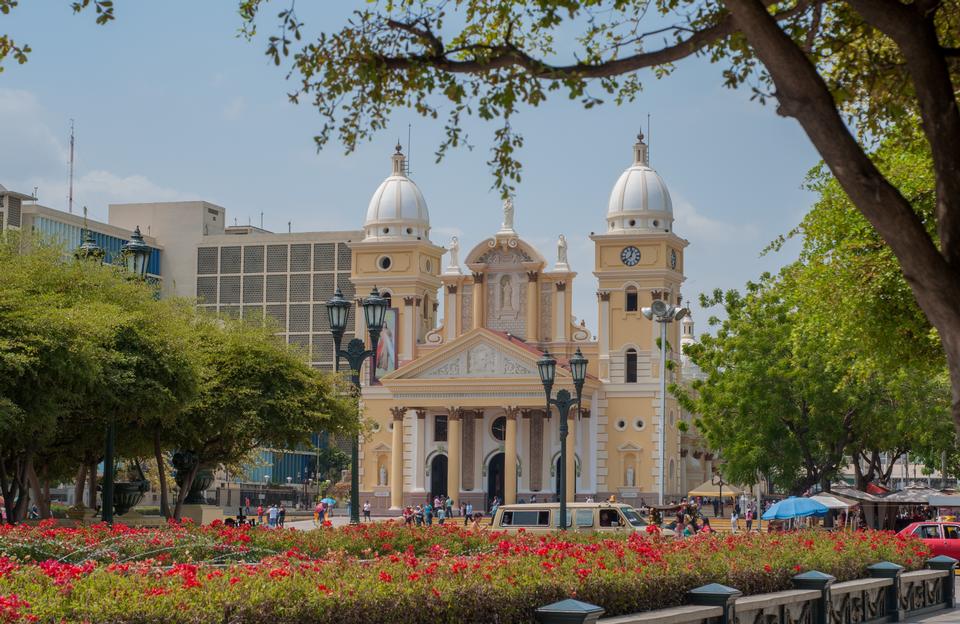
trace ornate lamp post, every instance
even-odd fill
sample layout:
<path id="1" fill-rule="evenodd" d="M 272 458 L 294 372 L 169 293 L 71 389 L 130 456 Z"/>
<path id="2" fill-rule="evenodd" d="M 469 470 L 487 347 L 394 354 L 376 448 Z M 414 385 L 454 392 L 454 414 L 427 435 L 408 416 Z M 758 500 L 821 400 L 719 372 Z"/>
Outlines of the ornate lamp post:
<path id="1" fill-rule="evenodd" d="M 546 394 L 547 408 L 549 414 L 551 404 L 556 406 L 560 417 L 560 458 L 559 526 L 560 530 L 566 530 L 566 487 L 568 476 L 566 472 L 568 425 L 568 415 L 571 407 L 576 404 L 579 414 L 582 397 L 582 391 L 586 376 L 587 360 L 578 348 L 575 354 L 570 360 L 569 364 L 573 379 L 576 395 L 574 399 L 568 390 L 562 389 L 558 391 L 555 399 L 550 397 L 555 380 L 556 368 L 556 361 L 546 352 L 538 361 L 538 368 L 541 380 Z"/>
<path id="2" fill-rule="evenodd" d="M 660 368 L 660 404 L 658 458 L 659 462 L 658 497 L 658 505 L 664 505 L 665 481 L 665 438 L 666 416 L 666 362 L 667 324 L 675 320 L 680 320 L 690 313 L 687 308 L 672 306 L 666 301 L 658 299 L 652 302 L 651 306 L 642 308 L 641 312 L 646 318 L 660 323 L 660 353 L 661 357 Z"/>
<path id="3" fill-rule="evenodd" d="M 358 397 L 361 391 L 360 374 L 364 360 L 375 355 L 388 304 L 385 298 L 381 297 L 375 286 L 370 295 L 362 301 L 364 317 L 370 337 L 371 349 L 366 349 L 364 340 L 360 338 L 351 339 L 345 351 L 341 349 L 342 339 L 346 329 L 351 303 L 344 299 L 339 288 L 335 292 L 334 297 L 326 303 L 329 323 L 334 341 L 335 353 L 335 371 L 339 371 L 339 362 L 341 357 L 346 359 L 351 371 L 351 382 Z M 360 524 L 359 506 L 359 445 L 358 436 L 353 435 L 351 446 L 351 487 L 350 520 L 351 524 Z M 374 377 L 374 367 L 371 367 L 371 383 Z"/>

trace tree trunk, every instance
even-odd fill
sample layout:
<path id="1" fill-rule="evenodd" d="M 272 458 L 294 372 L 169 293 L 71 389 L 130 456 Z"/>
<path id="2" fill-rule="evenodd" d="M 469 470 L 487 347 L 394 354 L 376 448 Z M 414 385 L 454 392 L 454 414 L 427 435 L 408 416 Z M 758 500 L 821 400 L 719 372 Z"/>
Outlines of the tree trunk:
<path id="1" fill-rule="evenodd" d="M 83 506 L 83 496 L 85 489 L 86 483 L 87 467 L 81 463 L 77 473 L 74 488 L 74 506 L 81 507 Z"/>
<path id="2" fill-rule="evenodd" d="M 97 510 L 97 470 L 96 463 L 90 462 L 88 469 L 89 484 L 88 501 L 88 507 L 93 510 Z"/>
<path id="3" fill-rule="evenodd" d="M 32 490 L 34 494 L 35 502 L 38 508 L 39 514 L 41 518 L 46 519 L 51 517 L 49 502 L 43 496 L 43 490 L 41 482 L 32 464 L 26 469 L 26 475 L 29 486 L 28 491 Z"/>
<path id="4" fill-rule="evenodd" d="M 775 82 L 780 115 L 796 118 L 852 202 L 877 231 L 894 253 L 916 301 L 940 336 L 945 352 L 951 380 L 953 421 L 960 430 L 960 305 L 960 266 L 950 263 L 937 247 L 907 199 L 882 174 L 850 133 L 824 80 L 802 50 L 779 26 L 762 3 L 755 0 L 724 0 L 740 29 Z M 938 163 L 953 162 L 943 151 L 956 149 L 956 143 L 943 148 L 938 141 L 931 141 L 931 148 L 938 175 L 938 225 L 955 224 L 955 217 L 939 213 L 945 199 L 939 196 L 944 176 L 957 176 L 956 169 L 944 172 Z M 940 126 L 946 134 L 953 134 L 957 105 L 951 94 L 948 120 Z M 930 136 L 929 110 L 921 102 L 925 128 Z M 916 55 L 909 50 L 901 50 L 909 59 Z M 947 224 L 939 222 L 946 217 L 951 217 Z M 952 259 L 959 254 L 955 251 L 948 256 Z M 948 240 L 941 235 L 941 242 L 953 242 Z"/>
<path id="5" fill-rule="evenodd" d="M 168 486 L 166 480 L 165 467 L 161 444 L 159 428 L 154 431 L 154 448 L 155 460 L 157 464 L 160 493 L 160 512 L 162 516 L 169 520 L 171 516 L 169 511 Z"/>
<path id="6" fill-rule="evenodd" d="M 174 514 L 174 519 L 179 522 L 181 518 L 183 502 L 188 495 L 191 487 L 196 475 L 199 470 L 199 463 L 191 469 L 183 483 L 178 494 Z"/>

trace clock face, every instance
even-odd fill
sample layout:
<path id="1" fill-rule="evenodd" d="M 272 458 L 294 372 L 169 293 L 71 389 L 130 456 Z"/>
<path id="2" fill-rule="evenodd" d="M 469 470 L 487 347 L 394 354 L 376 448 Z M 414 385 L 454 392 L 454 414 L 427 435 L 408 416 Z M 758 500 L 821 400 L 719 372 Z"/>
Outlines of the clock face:
<path id="1" fill-rule="evenodd" d="M 671 269 L 676 269 L 677 263 L 677 254 L 675 250 L 671 249 L 670 258 L 670 263 Z"/>
<path id="2" fill-rule="evenodd" d="M 631 267 L 638 264 L 641 256 L 640 251 L 636 246 L 628 246 L 622 250 L 620 257 L 623 264 Z"/>

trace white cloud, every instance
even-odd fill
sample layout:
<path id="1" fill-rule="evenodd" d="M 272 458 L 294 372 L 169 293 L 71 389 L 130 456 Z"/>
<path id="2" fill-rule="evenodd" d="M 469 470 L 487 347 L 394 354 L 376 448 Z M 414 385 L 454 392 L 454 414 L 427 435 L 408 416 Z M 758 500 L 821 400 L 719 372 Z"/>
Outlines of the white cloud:
<path id="1" fill-rule="evenodd" d="M 237 121 L 242 117 L 246 107 L 245 97 L 240 96 L 236 96 L 227 104 L 222 113 L 223 119 L 230 121 Z"/>
<path id="2" fill-rule="evenodd" d="M 59 209 L 67 209 L 69 165 L 69 121 L 65 122 L 62 132 L 54 131 L 44 119 L 44 108 L 34 94 L 27 91 L 0 88 L 0 134 L 3 138 L 4 149 L 0 151 L 0 183 L 13 190 L 29 193 L 37 186 L 40 203 Z M 190 195 L 162 185 L 137 172 L 119 173 L 84 162 L 82 151 L 77 149 L 74 185 L 74 208 L 78 213 L 84 205 L 90 207 L 92 217 L 101 220 L 106 219 L 107 203 L 147 201 L 166 201 L 186 199 Z"/>
<path id="3" fill-rule="evenodd" d="M 715 242 L 737 242 L 756 239 L 759 234 L 759 228 L 754 224 L 736 224 L 722 221 L 701 213 L 693 204 L 674 194 L 673 202 L 675 222 L 674 229 L 684 237 L 693 240 Z"/>

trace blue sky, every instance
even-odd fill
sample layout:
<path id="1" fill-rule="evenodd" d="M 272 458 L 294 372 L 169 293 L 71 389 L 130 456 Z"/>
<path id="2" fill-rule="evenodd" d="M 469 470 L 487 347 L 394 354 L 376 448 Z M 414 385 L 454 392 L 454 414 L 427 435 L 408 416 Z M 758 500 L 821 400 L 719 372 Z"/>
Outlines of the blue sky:
<path id="1" fill-rule="evenodd" d="M 261 211 L 266 228 L 284 232 L 291 221 L 294 231 L 359 228 L 371 194 L 389 171 L 392 146 L 413 124 L 412 170 L 430 208 L 434 242 L 444 245 L 457 233 L 465 252 L 499 227 L 502 211 L 486 162 L 494 125 L 468 121 L 472 150 L 456 150 L 438 165 L 432 157 L 443 126 L 401 110 L 389 129 L 348 157 L 336 144 L 317 154 L 311 139 L 322 123 L 312 107 L 290 105 L 285 94 L 293 87 L 263 54 L 263 37 L 251 43 L 235 36 L 240 25 L 235 0 L 146 2 L 119 1 L 115 23 L 96 27 L 91 14 L 74 16 L 67 3 L 27 2 L 0 19 L 0 28 L 35 49 L 26 65 L 7 64 L 0 80 L 0 184 L 28 193 L 37 185 L 41 204 L 66 209 L 68 120 L 75 119 L 77 131 L 76 207 L 87 205 L 93 218 L 106 220 L 108 202 L 202 199 L 227 207 L 229 221 L 259 223 Z M 758 254 L 771 239 L 795 226 L 814 198 L 801 188 L 806 171 L 819 160 L 797 123 L 777 116 L 773 107 L 749 102 L 749 92 L 724 89 L 719 66 L 695 59 L 680 62 L 672 76 L 658 81 L 649 73 L 643 75 L 645 88 L 634 104 L 618 108 L 606 105 L 587 111 L 561 96 L 536 109 L 523 110 L 513 124 L 525 137 L 523 180 L 515 198 L 517 231 L 552 259 L 560 232 L 568 238 L 570 262 L 576 272 L 574 314 L 597 327 L 590 231 L 602 231 L 609 190 L 631 159 L 631 146 L 648 113 L 652 115 L 651 160 L 671 190 L 676 214 L 675 232 L 687 239 L 685 297 L 718 288 L 733 288 L 792 259 L 793 248 L 765 258 Z M 348 9 L 367 4 L 360 1 L 297 6 L 309 33 L 339 28 Z M 705 315 L 695 309 L 699 332 L 705 329 Z"/>

